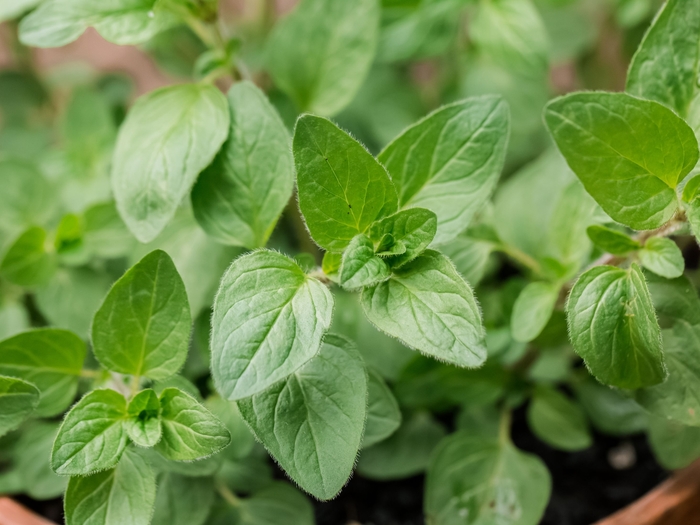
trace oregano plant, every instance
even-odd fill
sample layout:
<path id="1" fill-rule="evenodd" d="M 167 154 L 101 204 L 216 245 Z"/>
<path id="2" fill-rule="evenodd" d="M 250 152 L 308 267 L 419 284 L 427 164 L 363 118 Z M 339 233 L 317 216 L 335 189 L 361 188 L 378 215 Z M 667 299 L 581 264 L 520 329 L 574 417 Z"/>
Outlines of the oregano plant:
<path id="1" fill-rule="evenodd" d="M 348 522 L 398 523 L 401 508 L 374 509 L 357 491 L 390 492 L 401 479 L 415 478 L 414 517 L 430 525 L 579 523 L 556 513 L 561 496 L 561 459 L 604 448 L 602 433 L 630 448 L 646 433 L 657 470 L 682 468 L 700 456 L 700 299 L 696 288 L 700 232 L 700 0 L 667 0 L 654 15 L 651 3 L 532 0 L 300 0 L 286 10 L 267 0 L 232 7 L 223 0 L 0 0 L 12 63 L 0 76 L 0 494 L 25 494 L 36 502 L 61 497 L 65 525 L 305 525 Z M 45 66 L 41 48 L 104 44 L 104 53 L 133 53 L 159 67 L 158 87 L 110 71 Z M 593 58 L 605 31 L 616 31 L 636 52 L 619 51 L 622 71 L 609 72 Z M 602 518 L 591 509 L 581 524 Z"/>

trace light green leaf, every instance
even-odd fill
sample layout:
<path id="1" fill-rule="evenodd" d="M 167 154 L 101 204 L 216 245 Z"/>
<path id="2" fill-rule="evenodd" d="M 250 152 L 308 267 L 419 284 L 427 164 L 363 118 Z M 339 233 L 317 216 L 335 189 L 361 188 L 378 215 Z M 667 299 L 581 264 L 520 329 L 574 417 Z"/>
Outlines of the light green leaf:
<path id="1" fill-rule="evenodd" d="M 321 500 L 331 499 L 340 491 L 350 477 L 361 442 L 366 417 L 368 389 L 367 376 L 361 356 L 353 344 L 342 336 L 328 335 L 318 355 L 304 366 L 281 382 L 256 395 L 238 402 L 241 413 L 256 435 L 286 472 L 300 487 Z"/>
<path id="2" fill-rule="evenodd" d="M 228 94 L 229 109 L 231 114 L 229 137 L 214 161 L 200 176 L 192 191 L 193 210 L 198 222 L 206 232 L 220 242 L 254 249 L 265 245 L 282 211 L 292 194 L 294 179 L 293 159 L 290 149 L 290 137 L 280 117 L 260 89 L 250 82 L 235 83 Z"/>
<path id="3" fill-rule="evenodd" d="M 362 448 L 366 448 L 371 446 L 384 440 L 393 434 L 400 426 L 402 419 L 401 413 L 397 402 L 391 391 L 378 372 L 369 368 L 368 397 L 368 402 L 367 417 L 362 444 Z"/>
<path id="4" fill-rule="evenodd" d="M 620 93 L 576 93 L 556 99 L 549 103 L 545 111 L 545 121 L 560 150 L 589 193 L 613 219 L 638 230 L 652 229 L 660 226 L 670 219 L 677 209 L 677 200 L 674 188 L 688 174 L 698 161 L 698 144 L 690 127 L 669 109 L 655 102 L 642 100 Z"/>
<path id="5" fill-rule="evenodd" d="M 641 249 L 641 244 L 627 235 L 619 231 L 600 225 L 594 225 L 587 228 L 587 233 L 592 242 L 599 248 L 604 251 L 616 255 L 623 255 Z"/>
<path id="6" fill-rule="evenodd" d="M 314 525 L 315 522 L 313 508 L 307 498 L 293 487 L 286 483 L 276 482 L 243 501 L 240 510 L 240 525 L 286 525 L 290 524 L 299 525 Z M 229 520 L 223 523 L 231 523 Z"/>
<path id="7" fill-rule="evenodd" d="M 458 272 L 463 276 L 465 280 L 473 286 L 477 286 L 486 274 L 496 246 L 493 242 L 487 241 L 477 238 L 471 236 L 468 229 L 450 242 L 440 247 L 440 251 L 450 258 Z"/>
<path id="8" fill-rule="evenodd" d="M 164 457 L 153 448 L 142 448 L 137 450 L 157 472 L 170 472 L 182 475 L 187 477 L 198 478 L 210 477 L 220 470 L 223 458 L 216 454 L 203 459 L 192 461 L 172 461 Z"/>
<path id="9" fill-rule="evenodd" d="M 563 394 L 552 388 L 541 387 L 536 389 L 532 399 L 528 407 L 527 416 L 529 426 L 537 437 L 554 448 L 571 452 L 585 449 L 591 446 L 593 441 L 586 417 L 580 406 Z"/>
<path id="10" fill-rule="evenodd" d="M 683 424 L 660 417 L 651 416 L 649 426 L 648 439 L 657 461 L 665 468 L 673 470 L 685 467 L 700 456 L 700 428 L 693 426 L 684 426 Z"/>
<path id="11" fill-rule="evenodd" d="M 305 114 L 297 121 L 293 141 L 293 149 L 297 175 L 299 206 L 311 235 L 320 246 L 329 251 L 341 252 L 357 234 L 365 232 L 374 222 L 395 212 L 398 206 L 396 191 L 387 172 L 362 145 L 327 119 Z"/>
<path id="12" fill-rule="evenodd" d="M 14 0 L 10 2 L 2 2 L 0 5 L 0 22 L 11 20 L 21 15 L 25 12 L 33 8 L 43 0 Z"/>
<path id="13" fill-rule="evenodd" d="M 111 178 L 115 198 L 120 215 L 138 240 L 145 243 L 154 239 L 174 216 L 177 208 L 188 193 L 200 172 L 209 165 L 228 135 L 230 116 L 226 98 L 215 86 L 208 84 L 184 84 L 159 89 L 140 98 L 131 109 L 120 129 L 115 150 Z"/>
<path id="14" fill-rule="evenodd" d="M 658 384 L 665 380 L 667 375 L 663 357 L 659 326 L 644 277 L 638 266 L 633 264 L 631 269 L 625 270 L 610 266 L 595 267 L 581 275 L 571 291 L 567 305 L 567 315 L 570 335 L 574 349 L 583 359 L 590 372 L 602 383 L 622 388 L 631 389 Z"/>
<path id="15" fill-rule="evenodd" d="M 0 376 L 0 436 L 18 427 L 36 408 L 39 402 L 40 396 L 39 390 L 32 384 L 20 379 L 2 376 Z"/>
<path id="16" fill-rule="evenodd" d="M 125 256 L 132 252 L 136 242 L 119 215 L 113 202 L 93 205 L 86 210 L 83 217 L 84 227 L 83 240 L 86 251 L 98 257 L 107 258 L 115 258 Z"/>
<path id="17" fill-rule="evenodd" d="M 235 402 L 229 401 L 216 396 L 207 399 L 204 406 L 213 413 L 226 427 L 231 435 L 231 444 L 224 450 L 223 454 L 230 460 L 237 461 L 249 456 L 255 444 L 255 439 L 249 428 L 246 424 Z"/>
<path id="18" fill-rule="evenodd" d="M 51 452 L 51 465 L 54 471 L 60 475 L 83 476 L 114 467 L 118 462 L 128 443 L 128 438 L 123 424 L 127 416 L 127 402 L 123 395 L 113 390 L 99 389 L 91 392 L 82 398 L 67 414 L 60 428 Z"/>
<path id="19" fill-rule="evenodd" d="M 157 492 L 155 500 L 155 508 L 150 525 L 201 525 L 205 522 L 213 504 L 216 493 L 212 478 L 199 479 L 195 481 L 188 477 L 173 473 L 165 473 L 157 477 Z"/>
<path id="20" fill-rule="evenodd" d="M 0 374 L 20 378 L 36 386 L 42 394 L 35 414 L 40 417 L 51 417 L 59 414 L 68 407 L 73 400 L 77 391 L 78 381 L 86 354 L 85 342 L 72 333 L 64 330 L 45 328 L 22 333 L 0 342 Z"/>
<path id="21" fill-rule="evenodd" d="M 59 428 L 59 422 L 32 421 L 22 427 L 21 436 L 15 445 L 13 454 L 14 468 L 18 471 L 22 486 L 29 496 L 38 500 L 53 499 L 59 497 L 64 493 L 68 479 L 53 472 L 48 459 Z"/>
<path id="22" fill-rule="evenodd" d="M 322 269 L 324 273 L 330 277 L 336 277 L 341 267 L 342 263 L 342 253 L 325 252 L 323 257 L 322 264 Z"/>
<path id="23" fill-rule="evenodd" d="M 7 298 L 0 302 L 0 340 L 5 339 L 24 331 L 29 328 L 30 322 L 28 313 L 24 305 L 17 300 Z"/>
<path id="24" fill-rule="evenodd" d="M 379 329 L 400 340 L 410 347 L 449 363 L 464 367 L 479 367 L 487 357 L 480 311 L 469 286 L 458 274 L 449 260 L 436 251 L 428 250 L 423 255 L 394 272 L 390 279 L 376 286 L 364 289 L 362 293 L 362 305 L 367 318 Z"/>
<path id="25" fill-rule="evenodd" d="M 218 392 L 227 399 L 234 400 L 245 398 L 260 392 L 294 372 L 318 353 L 323 335 L 330 325 L 333 308 L 333 298 L 328 289 L 318 281 L 306 275 L 291 259 L 273 251 L 257 251 L 237 259 L 225 274 L 215 301 L 212 320 L 211 359 L 212 375 Z"/>
<path id="26" fill-rule="evenodd" d="M 676 243 L 670 239 L 661 237 L 652 237 L 647 240 L 643 248 L 639 252 L 639 259 L 642 266 L 660 276 L 670 279 L 682 276 L 685 267 L 685 263 L 682 253 Z"/>
<path id="27" fill-rule="evenodd" d="M 700 47 L 697 42 L 700 37 L 700 14 L 693 0 L 669 0 L 661 9 L 634 56 L 628 72 L 626 89 L 629 93 L 643 98 L 657 101 L 673 109 L 682 117 L 687 118 L 690 112 L 690 106 L 700 91 L 698 84 L 698 72 L 700 65 Z"/>
<path id="28" fill-rule="evenodd" d="M 433 451 L 440 441 L 446 434 L 444 427 L 433 419 L 427 412 L 417 412 L 412 417 L 405 419 L 397 431 L 387 439 L 363 450 L 358 465 L 358 472 L 365 477 L 381 481 L 385 480 L 400 479 L 418 474 L 427 468 Z"/>
<path id="29" fill-rule="evenodd" d="M 340 282 L 343 287 L 350 290 L 361 288 L 374 285 L 389 278 L 392 273 L 387 263 L 381 258 L 375 255 L 374 244 L 365 234 L 358 234 L 352 240 L 344 252 L 342 258 L 342 263 L 340 271 Z"/>
<path id="30" fill-rule="evenodd" d="M 192 397 L 176 388 L 166 388 L 160 395 L 162 435 L 161 440 L 155 445 L 155 449 L 167 459 L 178 461 L 191 461 L 201 459 L 212 455 L 226 447 L 230 443 L 231 437 L 228 431 L 219 420 Z"/>
<path id="31" fill-rule="evenodd" d="M 124 429 L 131 440 L 136 444 L 142 447 L 152 447 L 160 440 L 162 431 L 160 417 L 160 402 L 155 391 L 151 389 L 147 389 L 140 392 L 130 400 L 127 409 L 127 415 L 128 417 L 124 423 Z"/>
<path id="32" fill-rule="evenodd" d="M 95 316 L 92 328 L 92 341 L 96 358 L 109 370 L 159 380 L 175 374 L 183 365 L 187 356 L 191 319 L 185 287 L 170 257 L 164 251 L 156 250 L 145 257 L 128 271 L 115 283 Z"/>
<path id="33" fill-rule="evenodd" d="M 424 207 L 434 212 L 438 220 L 437 232 L 433 242 L 439 244 L 449 241 L 466 229 L 475 214 L 489 198 L 496 184 L 504 163 L 510 123 L 508 106 L 500 96 L 486 96 L 468 99 L 442 107 L 406 130 L 383 150 L 378 156 L 378 160 L 387 168 L 398 191 L 400 208 Z"/>
<path id="34" fill-rule="evenodd" d="M 380 8 L 378 0 L 357 0 L 351 3 L 341 0 L 303 0 L 293 12 L 277 24 L 267 43 L 266 62 L 269 71 L 277 86 L 291 98 L 300 110 L 328 116 L 334 115 L 350 103 L 364 81 L 374 57 L 379 31 Z"/>
<path id="35" fill-rule="evenodd" d="M 426 481 L 425 512 L 429 523 L 436 525 L 450 525 L 462 522 L 467 515 L 473 524 L 506 523 L 516 525 L 533 525 L 540 522 L 551 493 L 551 479 L 545 464 L 536 456 L 522 452 L 509 443 L 470 435 L 468 431 L 460 431 L 443 440 L 434 454 Z"/>
<path id="36" fill-rule="evenodd" d="M 671 280 L 659 277 L 650 273 L 647 277 L 648 287 L 651 293 L 654 306 L 660 322 L 665 329 L 671 327 L 679 321 L 695 326 L 700 326 L 700 300 L 693 284 L 685 276 Z"/>
<path id="37" fill-rule="evenodd" d="M 55 269 L 55 261 L 53 254 L 47 253 L 46 231 L 39 227 L 31 227 L 22 233 L 7 250 L 0 264 L 0 273 L 4 278 L 13 283 L 22 286 L 29 287 L 43 284 L 49 280 Z"/>
<path id="38" fill-rule="evenodd" d="M 420 208 L 404 210 L 383 219 L 371 225 L 368 233 L 371 240 L 379 244 L 385 236 L 390 236 L 394 244 L 389 246 L 403 245 L 403 250 L 393 250 L 397 254 L 388 256 L 387 261 L 392 267 L 399 267 L 414 259 L 424 251 L 434 239 L 437 229 L 437 216 L 429 210 Z"/>
<path id="39" fill-rule="evenodd" d="M 171 13 L 158 8 L 156 0 L 104 0 L 97 2 L 90 0 L 44 0 L 38 8 L 22 20 L 19 29 L 19 38 L 24 45 L 36 47 L 59 47 L 73 42 L 90 26 L 95 27 L 102 37 L 111 42 L 122 45 L 143 43 L 156 34 L 174 25 L 178 21 Z"/>
<path id="40" fill-rule="evenodd" d="M 66 525 L 149 525 L 156 497 L 156 480 L 153 471 L 140 455 L 132 451 L 126 452 L 116 468 L 84 477 L 72 477 L 67 488 L 64 505 L 66 521 Z"/>
<path id="41" fill-rule="evenodd" d="M 540 282 L 531 282 L 523 289 L 514 304 L 511 319 L 511 331 L 513 339 L 522 342 L 529 342 L 536 338 L 542 331 L 552 315 L 559 294 L 560 286 L 554 283 Z"/>

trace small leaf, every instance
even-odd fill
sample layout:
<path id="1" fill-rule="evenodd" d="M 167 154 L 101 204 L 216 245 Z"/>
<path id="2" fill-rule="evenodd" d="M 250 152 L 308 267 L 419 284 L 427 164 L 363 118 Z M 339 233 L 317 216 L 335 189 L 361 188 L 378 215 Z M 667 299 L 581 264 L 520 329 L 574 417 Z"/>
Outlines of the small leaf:
<path id="1" fill-rule="evenodd" d="M 493 95 L 469 99 L 442 107 L 405 131 L 385 148 L 378 156 L 378 160 L 386 167 L 392 178 L 399 194 L 399 206 L 403 208 L 423 207 L 437 214 L 438 223 L 434 243 L 439 244 L 449 241 L 466 229 L 475 214 L 489 198 L 496 184 L 504 163 L 510 123 L 508 105 L 499 97 Z"/>
<path id="2" fill-rule="evenodd" d="M 214 161 L 200 176 L 192 191 L 193 211 L 198 222 L 206 232 L 220 242 L 252 249 L 265 246 L 283 209 L 291 197 L 294 183 L 294 168 L 288 132 L 276 111 L 259 88 L 249 82 L 235 83 L 228 94 L 229 109 L 231 114 L 229 137 Z"/>
<path id="3" fill-rule="evenodd" d="M 541 388 L 536 389 L 527 411 L 528 424 L 537 437 L 554 448 L 571 452 L 586 449 L 592 445 L 592 438 L 585 415 L 580 406 L 561 393 L 551 388 Z"/>
<path id="4" fill-rule="evenodd" d="M 322 262 L 322 269 L 325 274 L 329 276 L 335 276 L 339 271 L 341 267 L 342 263 L 342 253 L 325 252 Z"/>
<path id="5" fill-rule="evenodd" d="M 640 99 L 621 93 L 576 93 L 553 100 L 545 109 L 545 121 L 560 150 L 589 193 L 614 220 L 638 230 L 657 228 L 669 220 L 677 210 L 677 198 L 674 189 L 698 162 L 698 143 L 690 127 L 669 109 L 655 102 Z"/>
<path id="6" fill-rule="evenodd" d="M 647 240 L 643 248 L 639 252 L 639 259 L 642 266 L 660 276 L 670 279 L 682 276 L 685 267 L 685 263 L 682 253 L 675 242 L 668 238 L 656 237 L 652 237 Z"/>
<path id="7" fill-rule="evenodd" d="M 192 461 L 210 456 L 226 447 L 230 442 L 230 434 L 220 421 L 193 398 L 187 394 L 175 388 L 167 388 L 160 394 L 162 434 L 161 440 L 155 445 L 155 449 L 167 459 L 178 461 Z"/>
<path id="8" fill-rule="evenodd" d="M 628 270 L 607 266 L 595 267 L 581 275 L 571 291 L 567 306 L 567 315 L 571 340 L 575 350 L 583 359 L 590 372 L 602 383 L 628 389 L 633 389 L 658 384 L 666 379 L 667 374 L 663 358 L 660 330 L 644 277 L 637 265 Z"/>
<path id="9" fill-rule="evenodd" d="M 244 418 L 275 459 L 299 486 L 321 500 L 331 499 L 342 489 L 352 472 L 364 429 L 367 405 L 367 376 L 361 356 L 351 342 L 340 336 L 328 335 L 319 354 L 302 368 L 281 382 L 250 398 L 239 401 L 238 405 Z"/>
<path id="10" fill-rule="evenodd" d="M 365 234 L 357 234 L 353 239 L 345 250 L 342 257 L 342 265 L 340 271 L 340 282 L 343 287 L 350 290 L 364 288 L 362 287 L 374 285 L 389 278 L 391 274 L 390 268 L 386 262 L 379 257 L 375 255 L 373 243 Z"/>
<path id="11" fill-rule="evenodd" d="M 193 482 L 192 478 L 174 473 L 164 473 L 157 478 L 157 494 L 155 500 L 155 508 L 151 525 L 201 525 L 205 522 L 214 502 L 216 492 L 212 478 L 201 478 Z"/>
<path id="12" fill-rule="evenodd" d="M 200 172 L 209 165 L 228 135 L 230 116 L 226 98 L 215 86 L 207 84 L 182 84 L 156 90 L 140 98 L 131 109 L 120 129 L 115 150 L 111 177 L 113 190 L 119 213 L 128 227 L 137 239 L 144 243 L 152 241 L 173 217 L 183 198 L 187 195 Z"/>
<path id="13" fill-rule="evenodd" d="M 363 309 L 368 319 L 379 329 L 400 340 L 410 347 L 449 363 L 464 367 L 479 367 L 486 358 L 486 349 L 484 345 L 484 332 L 479 309 L 470 287 L 457 273 L 450 261 L 436 251 L 428 250 L 421 256 L 394 272 L 390 279 L 376 286 L 364 289 L 361 298 Z"/>
<path id="14" fill-rule="evenodd" d="M 293 148 L 297 177 L 299 205 L 312 238 L 323 248 L 333 252 L 343 251 L 357 234 L 366 232 L 372 223 L 395 212 L 397 208 L 397 194 L 390 177 L 382 165 L 358 142 L 327 119 L 305 114 L 297 121 L 293 141 Z"/>
<path id="15" fill-rule="evenodd" d="M 604 226 L 596 225 L 588 227 L 587 232 L 588 236 L 597 247 L 604 251 L 614 255 L 623 255 L 641 249 L 641 244 L 627 235 L 619 231 Z"/>
<path id="16" fill-rule="evenodd" d="M 241 502 L 241 517 L 240 525 L 314 525 L 315 522 L 313 508 L 309 501 L 298 490 L 286 483 L 276 482 Z M 231 523 L 231 521 L 225 521 L 222 523 Z"/>
<path id="17" fill-rule="evenodd" d="M 113 202 L 93 205 L 85 211 L 83 216 L 84 224 L 84 242 L 86 250 L 97 257 L 106 258 L 114 258 L 126 256 L 131 253 L 136 245 L 136 241 L 124 224 Z"/>
<path id="18" fill-rule="evenodd" d="M 53 447 L 51 457 L 51 465 L 54 471 L 60 475 L 83 476 L 114 467 L 118 462 L 128 443 L 128 438 L 123 424 L 127 416 L 127 405 L 125 397 L 113 390 L 99 389 L 91 392 L 81 399 L 67 414 L 60 428 Z"/>
<path id="19" fill-rule="evenodd" d="M 318 352 L 323 335 L 330 325 L 334 301 L 328 289 L 317 280 L 307 276 L 291 259 L 273 251 L 257 251 L 237 259 L 223 276 L 220 289 L 215 300 L 212 321 L 212 375 L 218 392 L 227 399 L 234 400 L 245 398 L 262 391 L 300 368 Z"/>
<path id="20" fill-rule="evenodd" d="M 700 456 L 700 428 L 689 426 L 661 417 L 651 416 L 649 426 L 648 439 L 655 457 L 661 466 L 670 470 L 680 469 L 687 466 Z"/>
<path id="21" fill-rule="evenodd" d="M 56 263 L 54 258 L 46 249 L 46 231 L 39 227 L 31 227 L 19 236 L 11 245 L 6 252 L 0 264 L 0 274 L 10 282 L 21 286 L 30 287 L 46 283 L 54 272 Z"/>
<path id="22" fill-rule="evenodd" d="M 149 525 L 156 497 L 156 483 L 155 476 L 151 468 L 138 453 L 129 450 L 123 456 L 116 468 L 88 476 L 71 477 L 66 493 L 64 504 L 66 525 Z"/>
<path id="23" fill-rule="evenodd" d="M 434 238 L 437 228 L 437 216 L 429 210 L 418 208 L 412 208 L 394 214 L 371 225 L 369 232 L 370 239 L 379 245 L 376 252 L 388 250 L 390 247 L 397 246 L 395 250 L 386 255 L 392 255 L 387 260 L 392 267 L 399 267 L 414 259 L 426 249 Z M 382 243 L 386 236 L 391 236 L 392 243 L 387 247 L 382 249 Z"/>
<path id="24" fill-rule="evenodd" d="M 511 318 L 511 331 L 513 339 L 520 342 L 529 342 L 536 338 L 542 331 L 551 317 L 559 294 L 560 286 L 554 283 L 538 282 L 531 282 L 524 288 L 514 303 Z"/>
<path id="25" fill-rule="evenodd" d="M 72 402 L 77 391 L 79 377 L 81 373 L 86 354 L 86 344 L 73 333 L 63 330 L 46 328 L 24 332 L 0 342 L 0 374 L 20 378 L 36 386 L 42 394 L 35 414 L 40 417 L 50 417 L 62 413 Z"/>
<path id="26" fill-rule="evenodd" d="M 40 396 L 39 390 L 33 385 L 23 380 L 4 376 L 0 376 L 0 437 L 12 430 L 16 429 L 36 408 L 39 402 Z"/>
<path id="27" fill-rule="evenodd" d="M 474 523 L 490 523 L 537 524 L 541 519 L 550 496 L 552 482 L 547 468 L 538 457 L 518 450 L 510 443 L 470 435 L 468 431 L 460 431 L 443 440 L 435 452 L 426 480 L 425 512 L 429 523 L 445 525 L 461 522 L 467 514 Z"/>
<path id="28" fill-rule="evenodd" d="M 339 0 L 302 0 L 294 11 L 278 23 L 268 40 L 266 51 L 266 65 L 276 85 L 292 99 L 300 110 L 330 116 L 336 114 L 351 102 L 366 77 L 374 56 L 379 34 L 380 8 L 378 0 L 359 0 L 349 3 Z"/>
<path id="29" fill-rule="evenodd" d="M 152 447 L 160 440 L 161 436 L 160 405 L 159 399 L 154 390 L 147 389 L 140 392 L 132 398 L 128 405 L 127 412 L 128 418 L 124 423 L 124 427 L 129 437 L 133 442 L 142 447 Z"/>
<path id="30" fill-rule="evenodd" d="M 366 448 L 371 446 L 384 440 L 390 436 L 399 428 L 402 418 L 399 406 L 393 394 L 380 375 L 372 369 L 369 369 L 368 396 L 368 400 L 367 419 L 362 444 L 362 448 Z"/>

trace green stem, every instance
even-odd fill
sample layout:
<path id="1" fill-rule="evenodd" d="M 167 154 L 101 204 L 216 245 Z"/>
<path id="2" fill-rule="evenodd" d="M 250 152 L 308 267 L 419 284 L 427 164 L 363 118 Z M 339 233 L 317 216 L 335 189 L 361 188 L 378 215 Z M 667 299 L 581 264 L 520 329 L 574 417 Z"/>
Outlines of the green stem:
<path id="1" fill-rule="evenodd" d="M 501 413 L 501 417 L 499 427 L 498 438 L 500 443 L 507 443 L 510 439 L 511 420 L 512 420 L 511 410 L 504 406 Z"/>
<path id="2" fill-rule="evenodd" d="M 519 249 L 512 246 L 505 245 L 501 245 L 497 247 L 497 249 L 515 261 L 538 275 L 542 275 L 542 269 L 540 263 L 532 257 Z"/>
<path id="3" fill-rule="evenodd" d="M 103 376 L 103 371 L 101 370 L 83 369 L 80 373 L 80 377 L 84 378 L 97 379 L 102 378 Z"/>
<path id="4" fill-rule="evenodd" d="M 140 386 L 140 377 L 139 375 L 135 375 L 131 377 L 130 392 L 130 397 L 133 398 L 139 392 Z"/>
<path id="5" fill-rule="evenodd" d="M 241 502 L 240 498 L 233 493 L 226 485 L 222 484 L 218 484 L 216 488 L 218 492 L 225 501 L 229 504 L 234 507 L 240 506 Z"/>

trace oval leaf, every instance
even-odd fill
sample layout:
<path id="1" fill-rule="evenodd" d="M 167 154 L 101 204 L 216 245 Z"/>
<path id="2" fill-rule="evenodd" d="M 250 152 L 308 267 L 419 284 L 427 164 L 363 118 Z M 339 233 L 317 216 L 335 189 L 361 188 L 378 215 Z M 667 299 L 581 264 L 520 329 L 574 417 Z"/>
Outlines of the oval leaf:
<path id="1" fill-rule="evenodd" d="M 358 234 L 350 243 L 344 252 L 342 258 L 342 263 L 340 271 L 340 283 L 345 288 L 351 290 L 373 285 L 385 280 L 389 278 L 391 274 L 389 267 L 386 262 L 379 257 L 375 255 L 374 245 L 370 239 L 364 234 Z"/>
<path id="2" fill-rule="evenodd" d="M 8 377 L 0 376 L 0 436 L 18 427 L 35 409 L 39 403 L 40 393 L 38 389 L 32 384 L 20 379 Z"/>
<path id="3" fill-rule="evenodd" d="M 147 389 L 140 392 L 132 398 L 128 405 L 127 412 L 128 418 L 124 424 L 125 429 L 131 440 L 138 445 L 144 447 L 152 447 L 160 440 L 161 436 L 160 407 L 160 402 L 157 395 L 153 389 Z"/>
<path id="4" fill-rule="evenodd" d="M 371 446 L 384 440 L 393 434 L 399 427 L 402 421 L 402 417 L 397 400 L 379 373 L 372 369 L 369 370 L 367 419 L 362 444 L 362 448 L 366 448 Z"/>
<path id="5" fill-rule="evenodd" d="M 554 283 L 534 282 L 528 284 L 522 291 L 514 303 L 511 320 L 511 331 L 513 339 L 522 342 L 529 342 L 536 338 L 542 331 L 551 317 L 559 294 L 560 287 Z"/>
<path id="6" fill-rule="evenodd" d="M 561 393 L 551 388 L 540 387 L 536 390 L 528 408 L 527 417 L 529 426 L 537 437 L 546 443 L 555 448 L 567 451 L 578 451 L 589 447 L 592 443 L 592 438 L 585 415 L 580 406 Z"/>
<path id="7" fill-rule="evenodd" d="M 643 248 L 639 252 L 639 261 L 643 267 L 660 276 L 670 279 L 676 278 L 681 276 L 685 269 L 685 263 L 682 252 L 674 241 L 668 238 L 656 237 L 649 238 Z"/>

